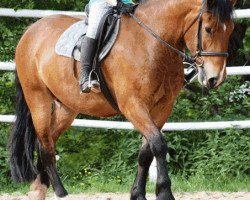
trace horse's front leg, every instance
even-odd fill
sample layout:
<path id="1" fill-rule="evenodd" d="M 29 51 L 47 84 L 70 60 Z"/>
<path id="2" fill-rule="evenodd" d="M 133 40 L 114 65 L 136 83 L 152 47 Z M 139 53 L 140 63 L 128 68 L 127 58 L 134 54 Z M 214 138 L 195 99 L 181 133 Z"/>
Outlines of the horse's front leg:
<path id="1" fill-rule="evenodd" d="M 156 159 L 157 165 L 157 175 L 156 192 L 157 200 L 174 200 L 173 193 L 172 195 L 171 188 L 171 181 L 168 175 L 167 165 L 166 160 L 167 150 L 167 146 L 164 140 L 164 139 L 163 135 L 159 132 L 156 134 L 152 134 L 149 138 L 149 142 L 151 150 Z"/>
<path id="2" fill-rule="evenodd" d="M 139 160 L 139 172 L 134 185 L 132 189 L 131 199 L 138 200 L 145 199 L 145 173 L 147 170 L 147 166 L 149 162 L 145 164 L 144 159 L 155 157 L 157 162 L 157 175 L 156 192 L 157 200 L 175 200 L 171 190 L 171 182 L 168 173 L 166 163 L 167 146 L 164 140 L 164 138 L 160 131 L 154 123 L 146 106 L 141 103 L 141 101 L 134 99 L 128 99 L 124 105 L 120 107 L 120 108 L 129 121 L 131 121 L 137 130 L 139 130 L 146 139 L 148 143 L 149 147 L 148 147 L 140 152 Z M 136 188 L 140 188 L 137 191 Z"/>
<path id="3" fill-rule="evenodd" d="M 153 159 L 153 155 L 151 151 L 150 147 L 146 139 L 144 137 L 143 140 L 143 144 L 139 154 L 138 161 L 138 168 L 137 175 L 134 182 L 131 192 L 131 200 L 146 200 L 145 196 L 146 192 L 145 190 L 146 184 L 146 180 L 147 178 L 150 165 Z"/>

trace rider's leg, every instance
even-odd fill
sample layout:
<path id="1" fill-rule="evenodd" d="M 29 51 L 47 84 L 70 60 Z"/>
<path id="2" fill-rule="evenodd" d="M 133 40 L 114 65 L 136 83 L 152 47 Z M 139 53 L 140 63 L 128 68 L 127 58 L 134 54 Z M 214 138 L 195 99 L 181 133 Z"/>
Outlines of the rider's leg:
<path id="1" fill-rule="evenodd" d="M 80 88 L 81 92 L 86 93 L 90 92 L 91 86 L 91 82 L 89 85 L 89 76 L 92 69 L 93 60 L 96 53 L 96 48 L 97 40 L 95 39 L 90 38 L 86 36 L 82 42 L 81 51 L 81 59 L 80 57 L 81 62 L 80 79 Z"/>
<path id="2" fill-rule="evenodd" d="M 92 69 L 93 60 L 95 56 L 96 52 L 97 40 L 97 32 L 100 22 L 102 18 L 109 9 L 110 9 L 111 5 L 109 4 L 104 0 L 95 0 L 90 6 L 90 10 L 89 14 L 88 25 L 86 36 L 82 44 L 81 51 L 81 61 L 80 82 L 80 88 L 81 92 L 87 93 L 90 92 L 91 86 L 95 87 L 99 84 L 96 80 L 89 84 L 89 78 L 90 72 Z"/>

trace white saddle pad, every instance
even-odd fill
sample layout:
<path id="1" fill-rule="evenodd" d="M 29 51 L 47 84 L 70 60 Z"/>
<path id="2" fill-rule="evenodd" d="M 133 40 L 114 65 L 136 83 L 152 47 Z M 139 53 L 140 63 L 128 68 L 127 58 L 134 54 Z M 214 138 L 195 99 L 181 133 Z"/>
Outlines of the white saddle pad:
<path id="1" fill-rule="evenodd" d="M 80 48 L 75 48 L 76 46 L 80 46 L 81 44 L 82 37 L 86 34 L 87 26 L 84 19 L 83 21 L 81 21 L 77 22 L 69 27 L 60 37 L 55 47 L 55 51 L 58 55 L 65 56 L 70 58 L 74 58 L 75 60 L 80 61 Z M 120 19 L 118 19 L 114 29 L 110 38 L 100 52 L 99 57 L 99 61 L 100 61 L 108 54 L 115 42 L 119 31 L 120 23 Z"/>
<path id="2" fill-rule="evenodd" d="M 76 52 L 73 52 L 75 47 L 82 36 L 85 35 L 87 27 L 85 21 L 80 21 L 70 26 L 60 37 L 55 47 L 55 50 L 58 55 L 64 56 L 72 58 L 73 56 L 76 60 L 80 61 L 80 51 Z"/>

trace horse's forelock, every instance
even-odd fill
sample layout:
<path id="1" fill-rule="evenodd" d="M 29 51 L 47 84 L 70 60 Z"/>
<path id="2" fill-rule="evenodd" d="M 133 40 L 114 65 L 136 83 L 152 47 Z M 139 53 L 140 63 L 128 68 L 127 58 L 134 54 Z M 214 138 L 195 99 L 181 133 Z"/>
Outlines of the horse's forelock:
<path id="1" fill-rule="evenodd" d="M 233 7 L 229 0 L 203 0 L 203 9 L 210 12 L 215 16 L 217 17 L 220 23 L 224 23 L 224 22 L 232 19 L 233 15 Z"/>

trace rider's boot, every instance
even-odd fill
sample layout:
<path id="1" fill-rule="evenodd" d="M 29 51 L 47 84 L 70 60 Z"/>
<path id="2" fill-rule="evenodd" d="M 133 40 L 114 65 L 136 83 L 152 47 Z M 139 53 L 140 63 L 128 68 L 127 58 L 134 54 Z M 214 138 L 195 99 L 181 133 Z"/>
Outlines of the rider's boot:
<path id="1" fill-rule="evenodd" d="M 95 39 L 90 38 L 86 36 L 83 41 L 81 47 L 81 55 L 80 59 L 81 63 L 80 74 L 80 92 L 83 93 L 89 93 L 91 90 L 91 88 L 99 88 L 100 86 L 99 81 L 97 80 L 91 80 L 90 73 L 92 69 L 93 62 L 96 52 L 97 44 L 97 40 Z"/>

